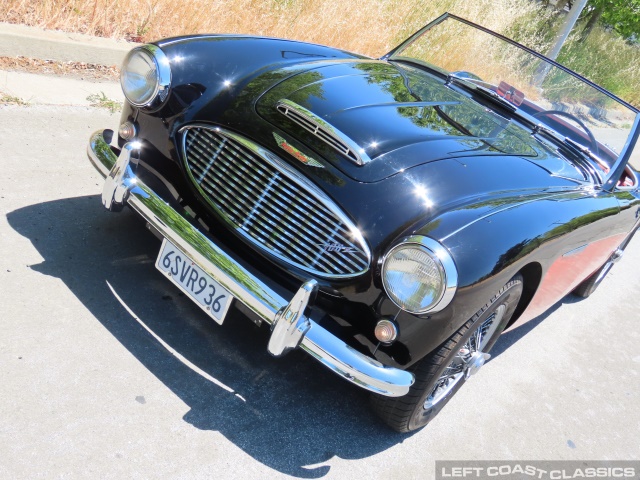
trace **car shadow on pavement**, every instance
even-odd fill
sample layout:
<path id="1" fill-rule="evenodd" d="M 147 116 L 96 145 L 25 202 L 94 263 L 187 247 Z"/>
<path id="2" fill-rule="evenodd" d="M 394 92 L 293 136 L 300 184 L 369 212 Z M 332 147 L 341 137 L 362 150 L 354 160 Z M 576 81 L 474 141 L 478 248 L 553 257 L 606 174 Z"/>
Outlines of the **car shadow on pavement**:
<path id="1" fill-rule="evenodd" d="M 303 478 L 317 478 L 326 475 L 331 466 L 323 464 L 335 456 L 344 459 L 366 458 L 398 444 L 409 437 L 392 432 L 380 423 L 367 408 L 368 393 L 345 382 L 300 351 L 295 351 L 280 360 L 267 354 L 268 329 L 258 327 L 233 309 L 222 326 L 217 325 L 156 270 L 154 264 L 161 243 L 147 231 L 142 221 L 128 209 L 116 215 L 103 210 L 99 195 L 57 200 L 25 207 L 7 214 L 9 224 L 20 234 L 29 239 L 44 259 L 42 263 L 30 266 L 35 271 L 61 279 L 97 320 L 153 374 L 191 408 L 183 420 L 200 429 L 217 431 L 258 461 L 282 473 Z"/>
<path id="2" fill-rule="evenodd" d="M 562 306 L 568 304 L 576 303 L 584 299 L 570 294 L 563 298 L 542 314 L 525 323 L 502 334 L 491 350 L 491 360 L 496 358 L 525 336 Z"/>

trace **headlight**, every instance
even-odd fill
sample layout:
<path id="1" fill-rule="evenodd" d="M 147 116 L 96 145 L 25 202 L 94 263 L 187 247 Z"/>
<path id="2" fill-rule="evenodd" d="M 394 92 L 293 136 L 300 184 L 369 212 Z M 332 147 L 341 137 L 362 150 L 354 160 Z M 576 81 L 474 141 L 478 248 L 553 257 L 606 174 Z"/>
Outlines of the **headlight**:
<path id="1" fill-rule="evenodd" d="M 384 257 L 382 265 L 382 278 L 384 287 L 391 300 L 402 309 L 414 314 L 438 311 L 446 307 L 452 299 L 457 287 L 458 276 L 454 262 L 447 250 L 435 240 L 421 236 L 414 236 L 406 239 L 401 243 L 392 248 Z"/>
<path id="2" fill-rule="evenodd" d="M 152 45 L 145 45 L 134 49 L 127 55 L 121 70 L 120 81 L 124 95 L 131 104 L 138 107 L 153 107 L 163 102 L 167 97 L 171 81 L 171 72 L 168 59 L 159 47 Z"/>

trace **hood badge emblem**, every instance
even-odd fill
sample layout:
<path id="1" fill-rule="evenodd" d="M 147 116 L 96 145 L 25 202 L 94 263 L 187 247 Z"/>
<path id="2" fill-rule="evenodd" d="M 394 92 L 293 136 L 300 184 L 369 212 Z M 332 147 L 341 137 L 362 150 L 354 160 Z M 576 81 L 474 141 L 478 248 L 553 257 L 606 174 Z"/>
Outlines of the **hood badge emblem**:
<path id="1" fill-rule="evenodd" d="M 356 253 L 358 252 L 355 248 L 350 246 L 346 246 L 336 242 L 329 242 L 322 244 L 317 244 L 317 246 L 321 247 L 324 252 L 350 253 Z"/>
<path id="2" fill-rule="evenodd" d="M 296 159 L 306 165 L 319 168 L 325 168 L 322 164 L 316 160 L 306 155 L 291 145 L 283 138 L 279 135 L 273 131 L 273 135 L 279 147 L 284 150 Z"/>

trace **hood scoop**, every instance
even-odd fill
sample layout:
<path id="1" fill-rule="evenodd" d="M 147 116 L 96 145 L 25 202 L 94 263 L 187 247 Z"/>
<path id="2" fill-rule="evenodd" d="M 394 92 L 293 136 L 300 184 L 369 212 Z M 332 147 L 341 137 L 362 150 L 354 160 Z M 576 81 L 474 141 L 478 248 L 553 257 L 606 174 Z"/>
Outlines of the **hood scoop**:
<path id="1" fill-rule="evenodd" d="M 274 126 L 303 144 L 320 159 L 331 164 L 353 179 L 365 183 L 376 182 L 423 164 L 455 158 L 481 156 L 537 156 L 539 148 L 536 140 L 531 138 L 530 132 L 518 123 L 502 116 L 459 91 L 445 84 L 445 80 L 423 70 L 377 61 L 349 62 L 324 65 L 289 77 L 264 93 L 256 103 L 256 112 Z"/>
<path id="2" fill-rule="evenodd" d="M 305 108 L 287 99 L 283 99 L 278 102 L 276 106 L 278 111 L 308 131 L 335 150 L 346 156 L 357 165 L 363 165 L 371 160 L 364 150 L 346 135 L 336 128 L 321 118 Z"/>

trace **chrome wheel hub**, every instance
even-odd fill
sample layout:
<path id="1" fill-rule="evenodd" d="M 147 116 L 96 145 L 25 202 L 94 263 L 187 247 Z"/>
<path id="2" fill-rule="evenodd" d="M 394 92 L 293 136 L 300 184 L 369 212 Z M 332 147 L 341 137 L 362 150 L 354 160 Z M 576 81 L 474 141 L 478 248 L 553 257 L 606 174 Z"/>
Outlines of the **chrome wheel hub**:
<path id="1" fill-rule="evenodd" d="M 506 310 L 506 305 L 501 303 L 489 317 L 480 324 L 458 351 L 452 361 L 444 370 L 436 382 L 432 391 L 426 398 L 424 404 L 424 409 L 429 409 L 436 405 L 451 392 L 456 385 L 464 378 L 465 380 L 477 373 L 480 369 L 491 356 L 483 350 L 488 344 L 500 324 Z"/>
<path id="2" fill-rule="evenodd" d="M 469 358 L 465 365 L 465 379 L 467 379 L 472 375 L 478 372 L 485 362 L 490 359 L 491 356 L 487 353 L 477 351 L 472 354 Z"/>

